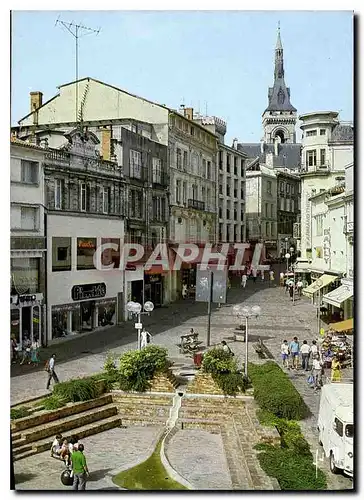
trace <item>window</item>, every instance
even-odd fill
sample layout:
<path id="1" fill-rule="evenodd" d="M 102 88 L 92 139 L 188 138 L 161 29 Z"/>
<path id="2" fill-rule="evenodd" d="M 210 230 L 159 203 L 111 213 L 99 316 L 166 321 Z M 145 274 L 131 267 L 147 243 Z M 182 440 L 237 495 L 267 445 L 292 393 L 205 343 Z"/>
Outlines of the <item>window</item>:
<path id="1" fill-rule="evenodd" d="M 55 209 L 62 209 L 62 205 L 63 185 L 63 180 L 61 179 L 55 179 Z"/>
<path id="2" fill-rule="evenodd" d="M 345 433 L 346 437 L 353 438 L 354 432 L 354 428 L 353 424 L 347 424 L 345 428 Z"/>
<path id="3" fill-rule="evenodd" d="M 317 135 L 317 130 L 310 130 L 306 132 L 306 137 L 318 136 Z"/>
<path id="4" fill-rule="evenodd" d="M 283 211 L 285 210 L 285 198 L 280 198 L 280 210 Z"/>
<path id="5" fill-rule="evenodd" d="M 244 189 L 242 186 L 241 191 L 241 198 L 243 201 L 244 197 Z"/>
<path id="6" fill-rule="evenodd" d="M 189 152 L 185 151 L 183 153 L 183 170 L 186 171 L 187 171 L 188 163 L 188 153 Z"/>
<path id="7" fill-rule="evenodd" d="M 221 170 L 223 166 L 223 152 L 221 151 L 219 151 L 219 169 Z"/>
<path id="8" fill-rule="evenodd" d="M 191 135 L 194 136 L 195 135 L 195 131 L 194 127 L 191 127 L 190 132 L 191 130 Z"/>
<path id="9" fill-rule="evenodd" d="M 206 198 L 205 200 L 206 196 L 206 189 L 203 185 L 202 190 L 202 200 L 205 204 L 206 202 Z"/>
<path id="10" fill-rule="evenodd" d="M 23 183 L 36 184 L 39 182 L 39 163 L 37 162 L 25 160 L 21 160 L 21 180 Z"/>
<path id="11" fill-rule="evenodd" d="M 291 194 L 294 195 L 295 193 L 295 187 L 292 183 L 291 188 Z"/>
<path id="12" fill-rule="evenodd" d="M 238 157 L 234 156 L 234 175 L 237 175 L 237 158 Z"/>
<path id="13" fill-rule="evenodd" d="M 325 165 L 326 159 L 326 150 L 324 149 L 320 149 L 320 164 L 321 166 Z"/>
<path id="14" fill-rule="evenodd" d="M 226 187 L 226 195 L 229 196 L 230 196 L 230 187 L 228 184 Z"/>
<path id="15" fill-rule="evenodd" d="M 52 237 L 52 272 L 63 271 L 71 271 L 71 237 Z"/>
<path id="16" fill-rule="evenodd" d="M 155 220 L 162 221 L 164 218 L 164 198 L 163 198 L 159 196 L 153 198 L 153 219 Z"/>
<path id="17" fill-rule="evenodd" d="M 196 200 L 197 202 L 198 198 L 198 190 L 197 185 L 193 184 L 192 187 L 192 200 Z"/>
<path id="18" fill-rule="evenodd" d="M 241 222 L 243 222 L 244 218 L 244 211 L 245 210 L 241 209 L 240 218 L 241 218 Z"/>
<path id="19" fill-rule="evenodd" d="M 40 258 L 13 258 L 11 261 L 11 295 L 30 293 L 38 293 L 40 290 L 39 270 Z"/>
<path id="20" fill-rule="evenodd" d="M 211 201 L 211 192 L 210 188 L 207 188 L 206 195 L 206 203 L 205 207 L 207 211 L 209 210 Z"/>
<path id="21" fill-rule="evenodd" d="M 38 208 L 34 207 L 21 207 L 21 229 L 24 230 L 29 230 L 33 231 L 38 230 L 39 224 Z"/>
<path id="22" fill-rule="evenodd" d="M 205 176 L 207 177 L 206 161 L 204 158 L 202 161 L 202 176 L 205 177 Z"/>
<path id="23" fill-rule="evenodd" d="M 324 129 L 320 129 L 320 136 L 322 136 L 326 135 L 326 130 Z"/>
<path id="24" fill-rule="evenodd" d="M 301 185 L 299 182 L 298 187 L 298 195 L 302 194 L 301 193 Z"/>
<path id="25" fill-rule="evenodd" d="M 272 194 L 272 183 L 271 181 L 267 181 L 267 192 L 268 194 Z"/>
<path id="26" fill-rule="evenodd" d="M 238 217 L 237 214 L 237 209 L 234 208 L 234 220 L 236 221 Z"/>
<path id="27" fill-rule="evenodd" d="M 182 187 L 182 201 L 185 206 L 187 203 L 187 183 L 188 182 L 184 181 Z"/>
<path id="28" fill-rule="evenodd" d="M 93 259 L 96 248 L 96 238 L 90 238 L 87 237 L 83 238 L 77 238 L 77 270 L 95 269 Z"/>
<path id="29" fill-rule="evenodd" d="M 284 193 L 284 182 L 280 182 L 280 192 L 283 193 Z"/>
<path id="30" fill-rule="evenodd" d="M 143 208 L 143 195 L 142 191 L 137 190 L 133 189 L 130 193 L 131 194 L 130 213 L 130 217 L 133 218 L 142 218 Z"/>
<path id="31" fill-rule="evenodd" d="M 266 222 L 266 236 L 269 236 L 270 232 L 269 234 L 269 222 Z"/>
<path id="32" fill-rule="evenodd" d="M 85 183 L 81 183 L 80 188 L 80 207 L 81 211 L 85 212 L 90 210 L 90 190 L 89 186 Z"/>
<path id="33" fill-rule="evenodd" d="M 115 270 L 118 269 L 120 265 L 120 239 L 116 238 L 101 238 L 101 245 L 109 244 L 115 244 L 119 247 L 116 251 L 111 248 L 108 248 L 104 250 L 101 256 L 101 264 L 104 266 L 111 265 L 113 262 Z"/>
<path id="34" fill-rule="evenodd" d="M 291 199 L 291 211 L 294 212 L 294 201 L 295 200 Z"/>
<path id="35" fill-rule="evenodd" d="M 268 217 L 269 217 L 269 204 L 267 203 L 265 203 L 265 216 Z"/>
<path id="36" fill-rule="evenodd" d="M 226 239 L 225 241 L 229 242 L 230 240 L 230 224 L 227 224 L 226 227 Z"/>
<path id="37" fill-rule="evenodd" d="M 101 191 L 101 198 L 102 212 L 106 214 L 107 213 L 109 213 L 109 200 L 110 192 L 108 187 L 103 187 Z"/>
<path id="38" fill-rule="evenodd" d="M 161 184 L 162 180 L 162 163 L 161 159 L 157 158 L 153 158 L 152 161 L 152 182 L 155 183 Z"/>
<path id="39" fill-rule="evenodd" d="M 342 437 L 343 435 L 344 427 L 342 422 L 337 418 L 335 418 L 334 423 L 334 429 L 338 435 Z"/>
<path id="40" fill-rule="evenodd" d="M 212 179 L 211 172 L 212 174 L 211 169 L 211 161 L 207 161 L 207 179 Z"/>
<path id="41" fill-rule="evenodd" d="M 141 179 L 142 177 L 142 164 L 141 153 L 138 151 L 130 150 L 129 156 L 130 162 L 130 177 Z"/>
<path id="42" fill-rule="evenodd" d="M 176 183 L 176 203 L 179 204 L 181 203 L 181 180 L 177 180 Z"/>
<path id="43" fill-rule="evenodd" d="M 222 209 L 223 208 L 219 207 L 219 217 L 221 220 L 222 216 Z"/>
<path id="44" fill-rule="evenodd" d="M 286 187 L 286 193 L 288 194 L 290 191 L 290 186 L 287 182 Z"/>
<path id="45" fill-rule="evenodd" d="M 275 217 L 274 216 L 274 206 L 275 205 L 271 204 L 271 218 Z"/>
<path id="46" fill-rule="evenodd" d="M 222 184 L 219 184 L 219 194 L 223 195 L 221 194 L 223 194 L 223 188 Z"/>
<path id="47" fill-rule="evenodd" d="M 322 236 L 323 234 L 323 215 L 321 214 L 322 215 L 318 215 L 315 217 L 316 221 L 316 236 Z"/>
<path id="48" fill-rule="evenodd" d="M 226 211 L 226 219 L 230 219 L 230 209 L 227 208 Z"/>
<path id="49" fill-rule="evenodd" d="M 316 158 L 316 150 L 308 150 L 306 154 L 306 167 L 315 166 L 317 161 Z"/>
<path id="50" fill-rule="evenodd" d="M 181 169 L 182 167 L 182 153 L 181 149 L 177 148 L 176 153 L 176 165 L 177 169 Z"/>
<path id="51" fill-rule="evenodd" d="M 227 154 L 226 156 L 226 160 L 227 172 L 230 172 L 230 154 Z"/>

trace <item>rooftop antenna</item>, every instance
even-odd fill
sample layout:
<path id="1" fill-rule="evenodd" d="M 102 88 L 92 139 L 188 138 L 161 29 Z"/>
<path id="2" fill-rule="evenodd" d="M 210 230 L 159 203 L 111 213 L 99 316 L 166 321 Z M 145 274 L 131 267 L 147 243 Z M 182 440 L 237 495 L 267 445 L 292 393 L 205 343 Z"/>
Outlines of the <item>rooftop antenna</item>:
<path id="1" fill-rule="evenodd" d="M 77 24 L 72 21 L 71 23 L 61 20 L 59 15 L 55 23 L 55 26 L 60 25 L 67 29 L 70 34 L 75 38 L 75 69 L 76 91 L 76 125 L 78 122 L 78 103 L 79 93 L 78 84 L 78 77 L 79 59 L 78 55 L 79 43 L 78 41 L 81 37 L 92 34 L 99 34 L 101 27 L 96 30 L 85 26 L 81 24 Z"/>

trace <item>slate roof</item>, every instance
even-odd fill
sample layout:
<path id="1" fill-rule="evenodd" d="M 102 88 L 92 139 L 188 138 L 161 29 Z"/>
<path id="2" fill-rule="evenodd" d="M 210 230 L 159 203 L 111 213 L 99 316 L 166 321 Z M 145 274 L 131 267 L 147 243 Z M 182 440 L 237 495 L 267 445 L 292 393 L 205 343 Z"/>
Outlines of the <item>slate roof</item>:
<path id="1" fill-rule="evenodd" d="M 354 130 L 353 125 L 349 124 L 339 124 L 333 129 L 330 142 L 350 141 L 354 141 Z"/>
<path id="2" fill-rule="evenodd" d="M 264 144 L 264 153 L 261 153 L 261 144 L 257 143 L 238 143 L 238 149 L 246 153 L 248 158 L 251 159 L 258 157 L 261 163 L 266 163 L 266 153 L 273 153 L 273 167 L 285 167 L 289 169 L 293 169 L 300 168 L 301 164 L 301 144 L 278 144 L 278 156 L 274 155 L 274 144 Z"/>
<path id="3" fill-rule="evenodd" d="M 298 110 L 291 104 L 290 99 L 289 90 L 285 84 L 284 77 L 275 79 L 273 88 L 270 88 L 268 95 L 269 102 L 268 106 L 265 111 L 292 111 L 294 112 Z"/>

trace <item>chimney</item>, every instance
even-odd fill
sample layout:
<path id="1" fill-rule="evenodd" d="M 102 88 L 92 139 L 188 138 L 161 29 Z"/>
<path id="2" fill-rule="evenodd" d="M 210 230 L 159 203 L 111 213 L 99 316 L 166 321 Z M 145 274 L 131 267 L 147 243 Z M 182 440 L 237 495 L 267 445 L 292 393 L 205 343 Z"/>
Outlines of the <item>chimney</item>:
<path id="1" fill-rule="evenodd" d="M 102 147 L 101 152 L 103 160 L 110 161 L 111 153 L 111 129 L 107 128 L 103 128 L 101 132 L 102 134 L 101 149 Z"/>
<path id="2" fill-rule="evenodd" d="M 237 150 L 238 139 L 236 138 L 234 138 L 233 141 L 232 148 L 236 150 Z"/>
<path id="3" fill-rule="evenodd" d="M 192 121 L 193 119 L 193 108 L 184 108 L 184 114 L 185 118 L 186 118 Z"/>
<path id="4" fill-rule="evenodd" d="M 30 92 L 30 102 L 31 110 L 29 111 L 33 112 L 40 108 L 42 105 L 42 100 L 43 96 L 42 92 L 38 91 L 34 91 L 36 92 Z"/>

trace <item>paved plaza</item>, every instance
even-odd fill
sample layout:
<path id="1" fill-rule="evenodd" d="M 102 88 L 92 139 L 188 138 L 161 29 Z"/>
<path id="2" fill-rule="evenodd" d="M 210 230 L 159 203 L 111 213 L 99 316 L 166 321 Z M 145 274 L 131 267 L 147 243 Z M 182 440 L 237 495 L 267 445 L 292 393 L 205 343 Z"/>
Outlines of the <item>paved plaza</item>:
<path id="1" fill-rule="evenodd" d="M 260 305 L 262 312 L 261 317 L 249 319 L 249 357 L 251 362 L 260 362 L 253 345 L 260 337 L 276 360 L 280 363 L 280 346 L 283 339 L 291 340 L 293 336 L 297 336 L 301 342 L 305 339 L 309 342 L 318 337 L 316 310 L 307 298 L 302 297 L 293 305 L 284 289 L 259 280 L 255 283 L 249 279 L 246 289 L 235 286 L 229 291 L 228 302 L 220 308 L 214 307 L 211 322 L 211 344 L 217 344 L 225 339 L 233 350 L 239 365 L 244 361 L 245 343 L 233 341 L 233 330 L 240 322 L 233 314 L 233 305 L 237 303 L 252 305 Z M 101 370 L 108 351 L 117 356 L 126 351 L 135 348 L 135 332 L 132 322 L 126 325 L 111 328 L 59 344 L 46 350 L 47 355 L 54 349 L 59 360 L 56 370 L 61 381 L 75 377 L 94 373 Z M 152 334 L 154 343 L 168 348 L 169 356 L 177 362 L 187 362 L 191 359 L 181 355 L 177 346 L 180 335 L 188 332 L 192 326 L 198 332 L 202 341 L 206 345 L 206 331 L 207 325 L 206 304 L 189 302 L 188 304 L 174 304 L 167 308 L 154 311 L 151 317 L 144 319 L 148 329 Z M 311 410 L 312 416 L 301 423 L 303 431 L 313 450 L 320 449 L 317 438 L 316 425 L 320 395 L 307 385 L 307 373 L 299 371 L 287 373 Z M 13 404 L 32 397 L 45 395 L 46 373 L 40 369 L 13 376 L 11 380 L 11 400 Z M 194 456 L 197 463 L 206 461 L 207 457 L 198 446 L 192 446 L 190 450 L 191 456 L 188 462 L 181 464 L 178 457 L 172 458 L 180 473 L 188 472 Z M 327 473 L 330 489 L 346 489 L 352 487 L 351 479 Z M 33 460 L 40 460 L 40 464 L 50 463 L 45 453 L 16 463 L 16 470 Z M 102 464 L 102 454 L 89 459 L 97 461 L 89 469 L 102 470 L 110 467 L 108 459 Z M 145 458 L 148 454 L 148 445 L 154 438 L 146 429 L 145 446 Z M 118 472 L 128 460 L 129 455 L 125 456 L 123 446 L 121 441 L 122 456 Z M 119 432 L 124 436 L 128 434 L 123 430 L 115 429 L 107 433 Z M 328 472 L 328 460 L 319 466 Z M 344 376 L 348 378 L 352 377 L 352 370 L 346 370 Z M 87 443 L 100 438 L 97 436 L 87 438 Z M 191 481 L 197 480 L 195 475 L 197 468 L 192 473 Z M 102 483 L 95 482 L 98 488 L 108 480 L 104 478 Z M 56 473 L 58 463 L 51 466 Z M 213 435 L 211 445 L 214 450 L 213 440 L 218 438 Z M 210 470 L 217 470 L 212 462 Z M 215 446 L 218 451 L 220 445 L 216 441 Z M 32 479 L 21 484 L 31 484 Z M 229 479 L 221 478 L 223 483 Z M 178 439 L 183 441 L 181 433 Z"/>

